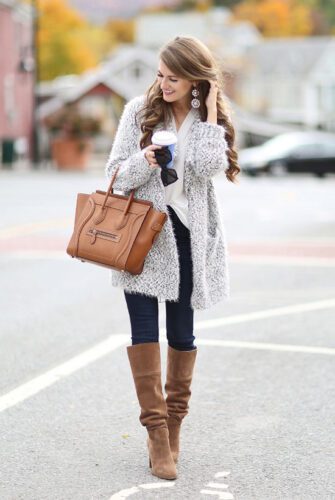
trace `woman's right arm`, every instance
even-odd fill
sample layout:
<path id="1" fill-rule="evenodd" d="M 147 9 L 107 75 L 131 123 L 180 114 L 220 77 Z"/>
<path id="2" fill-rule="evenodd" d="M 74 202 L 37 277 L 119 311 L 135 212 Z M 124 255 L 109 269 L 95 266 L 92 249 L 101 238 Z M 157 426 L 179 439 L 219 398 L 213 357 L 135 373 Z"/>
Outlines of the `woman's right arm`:
<path id="1" fill-rule="evenodd" d="M 148 181 L 152 174 L 156 171 L 154 159 L 150 159 L 150 152 L 157 146 L 150 146 L 142 150 L 139 150 L 138 138 L 140 133 L 140 129 L 135 120 L 137 112 L 142 102 L 142 96 L 133 99 L 126 104 L 122 113 L 109 157 L 105 169 L 106 178 L 111 178 L 118 166 L 120 166 L 114 185 L 115 190 L 128 191 L 135 189 L 144 184 Z"/>

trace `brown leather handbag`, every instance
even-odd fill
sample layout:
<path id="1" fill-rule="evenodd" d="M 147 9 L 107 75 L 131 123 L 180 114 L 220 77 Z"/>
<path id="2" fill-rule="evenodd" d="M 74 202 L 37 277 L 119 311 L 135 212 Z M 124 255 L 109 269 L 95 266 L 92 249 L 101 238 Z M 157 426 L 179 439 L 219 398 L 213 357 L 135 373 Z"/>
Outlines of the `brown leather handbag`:
<path id="1" fill-rule="evenodd" d="M 107 192 L 98 190 L 90 195 L 79 193 L 77 197 L 74 230 L 66 251 L 72 257 L 77 258 L 84 262 L 88 262 L 121 271 L 126 271 L 136 275 L 142 272 L 145 258 L 162 229 L 167 218 L 167 214 L 153 209 L 153 202 L 134 198 L 134 189 L 129 196 L 114 194 L 113 186 L 119 167 L 118 167 L 112 178 Z"/>

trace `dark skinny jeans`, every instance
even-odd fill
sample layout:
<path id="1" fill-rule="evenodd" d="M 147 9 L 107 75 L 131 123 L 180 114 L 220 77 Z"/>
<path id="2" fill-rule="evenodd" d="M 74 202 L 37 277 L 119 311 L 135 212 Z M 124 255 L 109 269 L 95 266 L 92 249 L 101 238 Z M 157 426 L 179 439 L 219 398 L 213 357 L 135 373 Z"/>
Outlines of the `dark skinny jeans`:
<path id="1" fill-rule="evenodd" d="M 190 237 L 189 229 L 182 223 L 172 208 L 168 206 L 169 214 L 173 227 L 178 249 L 180 269 L 180 279 L 179 298 L 178 302 L 165 301 L 166 311 L 166 333 L 168 345 L 178 350 L 191 350 L 197 348 L 194 344 L 195 336 L 193 335 L 194 319 L 194 312 L 190 304 L 190 300 L 193 286 L 192 271 L 192 263 Z M 132 345 L 147 342 L 159 342 L 159 310 L 157 298 L 124 291 L 131 324 L 131 335 Z"/>

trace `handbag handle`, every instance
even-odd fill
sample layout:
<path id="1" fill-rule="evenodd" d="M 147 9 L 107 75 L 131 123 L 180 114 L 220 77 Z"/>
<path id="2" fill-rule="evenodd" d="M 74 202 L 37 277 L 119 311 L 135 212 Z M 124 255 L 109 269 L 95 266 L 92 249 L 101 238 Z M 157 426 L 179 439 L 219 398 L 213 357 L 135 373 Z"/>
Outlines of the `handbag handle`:
<path id="1" fill-rule="evenodd" d="M 103 203 L 101 207 L 100 215 L 98 215 L 95 219 L 95 223 L 97 224 L 103 221 L 105 217 L 106 213 L 106 208 L 105 206 L 109 195 L 114 193 L 113 192 L 113 186 L 118 172 L 120 167 L 120 164 L 116 169 L 113 175 L 108 188 L 106 192 L 105 197 Z M 130 207 L 133 200 L 135 191 L 133 189 L 130 194 L 126 205 L 123 212 L 123 218 L 126 217 Z"/>

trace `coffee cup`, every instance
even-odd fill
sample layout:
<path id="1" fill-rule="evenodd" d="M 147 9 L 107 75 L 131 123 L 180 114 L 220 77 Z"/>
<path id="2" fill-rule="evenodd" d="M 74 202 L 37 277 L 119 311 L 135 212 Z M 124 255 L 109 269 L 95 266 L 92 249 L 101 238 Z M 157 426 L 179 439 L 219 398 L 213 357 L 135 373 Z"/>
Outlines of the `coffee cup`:
<path id="1" fill-rule="evenodd" d="M 168 147 L 172 157 L 171 161 L 165 166 L 168 168 L 172 168 L 173 166 L 174 154 L 175 149 L 175 145 L 177 142 L 177 138 L 175 134 L 173 132 L 165 130 L 161 130 L 154 133 L 152 137 L 152 144 L 158 145 L 164 147 Z"/>

